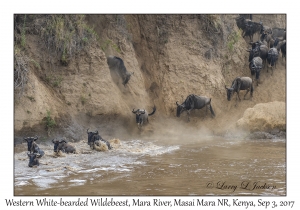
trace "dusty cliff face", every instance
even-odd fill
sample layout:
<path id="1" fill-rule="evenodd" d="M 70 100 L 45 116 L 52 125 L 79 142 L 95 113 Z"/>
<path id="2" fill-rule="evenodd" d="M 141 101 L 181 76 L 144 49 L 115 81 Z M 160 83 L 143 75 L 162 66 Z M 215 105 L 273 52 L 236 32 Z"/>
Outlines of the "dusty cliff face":
<path id="1" fill-rule="evenodd" d="M 147 135 L 163 130 L 155 128 L 171 128 L 177 125 L 207 130 L 216 134 L 221 134 L 234 126 L 237 121 L 242 118 L 245 110 L 253 107 L 259 103 L 266 103 L 276 101 L 285 102 L 286 80 L 285 62 L 279 58 L 278 64 L 273 76 L 264 69 L 261 74 L 261 84 L 255 88 L 252 101 L 248 100 L 241 101 L 236 108 L 235 101 L 226 101 L 225 85 L 230 86 L 233 79 L 238 76 L 251 76 L 248 66 L 247 39 L 242 38 L 234 20 L 235 15 L 198 16 L 194 15 L 87 15 L 86 20 L 89 25 L 94 28 L 99 37 L 98 42 L 72 59 L 67 66 L 62 66 L 58 61 L 48 62 L 49 56 L 38 36 L 33 34 L 27 34 L 27 53 L 34 60 L 40 64 L 38 68 L 32 61 L 30 64 L 29 81 L 24 96 L 20 99 L 15 99 L 15 136 L 32 135 L 38 133 L 46 136 L 45 123 L 48 111 L 57 124 L 53 129 L 50 135 L 55 136 L 63 136 L 76 140 L 84 139 L 87 128 L 100 130 L 104 135 L 117 136 L 115 135 L 130 136 L 138 133 L 132 109 L 141 108 L 151 110 L 154 104 L 157 108 L 155 115 L 149 117 L 150 124 L 145 126 L 145 130 L 150 130 Z M 176 106 L 175 101 L 182 103 L 189 94 L 203 95 L 212 98 L 212 105 L 216 114 L 214 119 L 205 113 L 205 109 L 191 111 L 191 122 L 187 123 L 185 113 L 179 118 L 175 117 Z M 125 88 L 121 82 L 117 83 L 113 80 L 106 60 L 109 55 L 115 55 L 123 59 L 127 70 L 134 73 Z M 275 22 L 269 21 L 270 16 L 259 15 L 258 19 L 265 20 L 272 27 L 285 27 L 282 15 L 274 16 Z"/>

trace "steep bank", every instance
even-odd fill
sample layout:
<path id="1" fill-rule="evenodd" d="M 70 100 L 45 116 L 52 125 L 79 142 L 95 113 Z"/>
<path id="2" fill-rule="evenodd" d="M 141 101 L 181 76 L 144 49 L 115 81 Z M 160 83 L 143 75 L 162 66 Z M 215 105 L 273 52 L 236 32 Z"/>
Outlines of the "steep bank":
<path id="1" fill-rule="evenodd" d="M 229 86 L 234 78 L 238 76 L 251 76 L 248 66 L 247 39 L 242 38 L 235 22 L 236 15 L 86 15 L 85 19 L 88 25 L 92 27 L 98 36 L 98 41 L 68 61 L 68 65 L 62 65 L 56 57 L 49 54 L 46 46 L 38 34 L 26 32 L 26 52 L 33 62 L 28 62 L 29 70 L 29 82 L 22 98 L 15 98 L 15 136 L 40 135 L 46 139 L 58 136 L 64 136 L 69 139 L 78 140 L 86 138 L 86 128 L 98 129 L 103 136 L 114 136 L 118 138 L 127 138 L 139 134 L 131 109 L 136 108 L 145 108 L 149 111 L 154 104 L 158 107 L 155 115 L 149 118 L 150 124 L 144 128 L 144 136 L 149 134 L 160 135 L 166 133 L 174 136 L 185 131 L 221 134 L 233 128 L 238 120 L 242 117 L 245 110 L 261 103 L 286 100 L 286 75 L 285 64 L 280 58 L 273 76 L 263 70 L 261 74 L 261 84 L 255 88 L 253 100 L 242 101 L 236 108 L 233 101 L 227 102 L 224 85 Z M 216 116 L 213 120 L 204 110 L 194 110 L 191 114 L 191 122 L 187 123 L 185 113 L 178 119 L 175 115 L 176 108 L 175 101 L 182 102 L 187 95 L 192 93 L 211 97 Z M 127 70 L 134 73 L 126 87 L 121 84 L 113 83 L 106 60 L 107 55 L 116 55 L 123 59 Z M 270 27 L 285 27 L 284 15 L 254 15 L 254 22 L 258 18 L 262 21 L 266 20 Z M 57 122 L 48 138 L 45 126 L 48 114 Z M 274 19 L 273 23 L 270 18 Z"/>

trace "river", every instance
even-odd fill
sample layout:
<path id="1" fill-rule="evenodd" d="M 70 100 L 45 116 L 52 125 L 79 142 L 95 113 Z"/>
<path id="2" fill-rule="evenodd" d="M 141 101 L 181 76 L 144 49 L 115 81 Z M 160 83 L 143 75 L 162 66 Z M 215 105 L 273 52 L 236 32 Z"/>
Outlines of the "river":
<path id="1" fill-rule="evenodd" d="M 14 195 L 66 195 L 70 196 L 105 195 L 109 196 L 126 195 L 178 195 L 182 196 L 193 195 L 286 195 L 286 139 L 271 139 L 243 140 L 236 138 L 227 138 L 211 136 L 207 136 L 194 141 L 161 141 L 157 139 L 150 139 L 146 140 L 134 139 L 120 140 L 120 144 L 112 150 L 104 152 L 92 151 L 84 140 L 73 144 L 77 148 L 78 154 L 64 154 L 58 157 L 53 155 L 53 144 L 41 145 L 45 152 L 45 156 L 40 159 L 40 165 L 32 168 L 28 167 L 28 161 L 26 149 L 26 145 L 22 145 L 23 151 L 15 151 L 14 172 Z"/>

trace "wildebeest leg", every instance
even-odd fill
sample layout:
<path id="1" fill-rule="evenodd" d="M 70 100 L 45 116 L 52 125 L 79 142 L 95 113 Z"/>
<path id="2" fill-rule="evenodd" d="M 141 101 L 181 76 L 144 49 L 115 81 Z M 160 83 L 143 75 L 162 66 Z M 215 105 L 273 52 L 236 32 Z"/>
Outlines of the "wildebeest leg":
<path id="1" fill-rule="evenodd" d="M 239 95 L 239 91 L 237 91 L 237 96 L 239 100 L 240 102 L 241 100 Z"/>
<path id="2" fill-rule="evenodd" d="M 271 66 L 271 76 L 273 76 L 273 66 Z"/>
<path id="3" fill-rule="evenodd" d="M 248 87 L 246 94 L 244 96 L 244 101 L 245 99 L 245 98 L 249 91 L 249 89 Z"/>
<path id="4" fill-rule="evenodd" d="M 211 113 L 212 117 L 215 117 L 215 114 L 211 105 L 210 103 L 209 106 Z"/>
<path id="5" fill-rule="evenodd" d="M 238 99 L 238 93 L 237 91 L 236 98 L 235 102 L 236 102 L 235 106 L 236 108 L 238 101 L 237 103 Z"/>
<path id="6" fill-rule="evenodd" d="M 189 123 L 190 121 L 190 111 L 193 109 L 189 109 L 188 111 L 187 109 L 188 121 Z"/>

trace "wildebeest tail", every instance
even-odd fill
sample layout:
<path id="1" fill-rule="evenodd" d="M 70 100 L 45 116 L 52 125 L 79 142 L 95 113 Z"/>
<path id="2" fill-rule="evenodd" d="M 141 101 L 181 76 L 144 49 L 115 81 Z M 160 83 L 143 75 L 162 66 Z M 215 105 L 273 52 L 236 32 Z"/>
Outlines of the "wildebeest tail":
<path id="1" fill-rule="evenodd" d="M 147 115 L 150 116 L 154 114 L 156 110 L 156 105 L 155 107 L 154 105 L 153 110 L 150 114 Z"/>
<path id="2" fill-rule="evenodd" d="M 211 102 L 211 98 L 210 100 L 210 104 L 209 108 L 213 117 L 215 117 L 215 114 L 212 107 Z"/>

